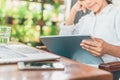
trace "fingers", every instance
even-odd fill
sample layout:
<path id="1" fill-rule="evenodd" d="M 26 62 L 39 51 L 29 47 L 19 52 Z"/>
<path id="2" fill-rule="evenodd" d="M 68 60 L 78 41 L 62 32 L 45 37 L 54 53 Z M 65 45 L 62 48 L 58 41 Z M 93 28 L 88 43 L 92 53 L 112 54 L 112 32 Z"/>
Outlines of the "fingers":
<path id="1" fill-rule="evenodd" d="M 86 12 L 86 3 L 84 1 L 82 2 L 83 6 L 82 10 L 85 14 Z"/>
<path id="2" fill-rule="evenodd" d="M 83 49 L 86 49 L 90 51 L 90 52 L 94 52 L 93 51 L 97 53 L 102 53 L 102 49 L 103 48 L 94 46 L 86 45 L 81 45 Z"/>
<path id="3" fill-rule="evenodd" d="M 86 13 L 86 8 L 83 6 L 81 9 L 83 12 L 84 13 Z"/>
<path id="4" fill-rule="evenodd" d="M 83 1 L 78 1 L 77 4 L 79 5 L 79 9 L 83 11 L 85 13 L 86 13 L 86 9 L 85 2 Z"/>
<path id="5" fill-rule="evenodd" d="M 83 40 L 81 44 L 79 44 L 83 47 L 82 48 L 88 51 L 94 55 L 95 56 L 101 56 L 103 54 L 102 45 L 102 44 L 96 41 L 92 40 Z"/>
<path id="6" fill-rule="evenodd" d="M 91 48 L 81 47 L 84 49 L 88 51 L 94 56 L 101 56 L 101 53 L 98 52 L 90 49 Z"/>
<path id="7" fill-rule="evenodd" d="M 82 45 L 87 45 L 95 47 L 101 46 L 100 45 L 97 41 L 89 40 L 83 40 L 81 44 Z"/>

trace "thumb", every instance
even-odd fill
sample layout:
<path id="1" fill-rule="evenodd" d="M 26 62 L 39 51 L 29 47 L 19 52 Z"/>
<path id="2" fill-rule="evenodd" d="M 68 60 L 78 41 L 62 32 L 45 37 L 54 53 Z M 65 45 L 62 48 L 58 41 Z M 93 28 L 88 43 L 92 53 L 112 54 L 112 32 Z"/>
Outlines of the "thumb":
<path id="1" fill-rule="evenodd" d="M 102 42 L 102 39 L 94 37 L 92 37 L 92 40 L 100 42 L 101 40 Z"/>
<path id="2" fill-rule="evenodd" d="M 82 10 L 85 14 L 86 12 L 86 4 L 87 3 L 83 2 L 83 8 Z"/>
<path id="3" fill-rule="evenodd" d="M 83 12 L 86 13 L 86 8 L 83 8 Z"/>

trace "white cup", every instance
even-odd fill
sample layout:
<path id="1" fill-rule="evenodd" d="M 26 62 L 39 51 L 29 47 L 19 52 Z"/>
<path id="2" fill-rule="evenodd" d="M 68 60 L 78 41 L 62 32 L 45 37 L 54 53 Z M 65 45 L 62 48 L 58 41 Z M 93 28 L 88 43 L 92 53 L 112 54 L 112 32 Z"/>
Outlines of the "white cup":
<path id="1" fill-rule="evenodd" d="M 8 26 L 2 27 L 0 25 L 0 45 L 3 44 L 8 44 L 10 40 L 11 28 L 12 27 L 6 27 Z"/>

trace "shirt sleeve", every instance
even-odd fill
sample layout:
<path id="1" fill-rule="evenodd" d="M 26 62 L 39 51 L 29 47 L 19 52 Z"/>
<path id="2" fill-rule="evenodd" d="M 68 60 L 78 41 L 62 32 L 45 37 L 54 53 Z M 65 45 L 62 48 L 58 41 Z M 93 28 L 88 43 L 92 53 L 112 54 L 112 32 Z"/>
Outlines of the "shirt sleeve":
<path id="1" fill-rule="evenodd" d="M 75 25 L 73 24 L 74 25 L 70 25 L 68 26 L 62 23 L 60 26 L 60 31 L 59 35 L 72 35 L 72 33 L 74 29 Z"/>
<path id="2" fill-rule="evenodd" d="M 82 17 L 77 24 L 69 25 L 69 26 L 62 23 L 60 26 L 60 31 L 59 35 L 74 35 L 79 34 L 79 31 L 80 25 L 81 27 L 83 22 Z"/>
<path id="3" fill-rule="evenodd" d="M 119 41 L 120 39 L 120 8 L 119 8 L 117 13 L 116 16 L 115 23 L 115 27 L 117 34 Z"/>

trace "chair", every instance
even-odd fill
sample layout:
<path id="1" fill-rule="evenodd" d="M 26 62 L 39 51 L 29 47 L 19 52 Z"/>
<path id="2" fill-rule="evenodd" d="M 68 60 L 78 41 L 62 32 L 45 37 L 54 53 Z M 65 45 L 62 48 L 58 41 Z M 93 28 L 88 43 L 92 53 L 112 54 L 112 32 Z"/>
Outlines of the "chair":
<path id="1" fill-rule="evenodd" d="M 100 64 L 99 67 L 101 69 L 111 72 L 113 75 L 113 79 L 115 80 L 119 80 L 120 78 L 120 61 L 116 62 L 113 62 Z"/>

